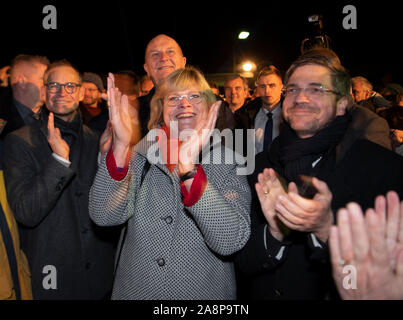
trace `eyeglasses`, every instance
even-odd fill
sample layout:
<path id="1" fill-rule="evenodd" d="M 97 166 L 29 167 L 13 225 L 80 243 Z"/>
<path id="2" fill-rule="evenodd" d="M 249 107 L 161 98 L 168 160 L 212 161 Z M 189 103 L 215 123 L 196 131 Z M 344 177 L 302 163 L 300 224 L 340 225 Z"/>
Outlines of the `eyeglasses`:
<path id="1" fill-rule="evenodd" d="M 321 97 L 325 94 L 328 93 L 332 93 L 338 95 L 340 94 L 336 91 L 328 89 L 321 85 L 319 86 L 312 86 L 305 88 L 301 88 L 293 86 L 287 87 L 284 88 L 282 92 L 284 97 L 295 97 L 299 95 L 301 91 L 303 91 L 306 97 L 309 98 L 314 98 Z"/>
<path id="2" fill-rule="evenodd" d="M 62 86 L 65 90 L 68 94 L 72 94 L 76 92 L 77 88 L 81 86 L 81 84 L 70 82 L 63 84 L 61 84 L 57 82 L 50 82 L 46 84 L 48 92 L 52 93 L 56 93 L 60 91 Z"/>
<path id="3" fill-rule="evenodd" d="M 202 97 L 200 93 L 190 93 L 192 94 L 184 95 L 180 95 L 182 96 L 176 95 L 170 95 L 166 97 L 167 104 L 170 106 L 175 106 L 179 105 L 182 99 L 185 98 L 189 103 L 193 105 L 198 104 L 202 101 Z"/>

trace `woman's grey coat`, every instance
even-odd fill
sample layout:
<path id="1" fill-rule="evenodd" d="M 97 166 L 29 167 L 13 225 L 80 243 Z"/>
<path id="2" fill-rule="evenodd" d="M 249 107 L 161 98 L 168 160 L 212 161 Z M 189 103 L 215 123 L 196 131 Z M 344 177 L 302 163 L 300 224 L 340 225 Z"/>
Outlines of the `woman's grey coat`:
<path id="1" fill-rule="evenodd" d="M 236 299 L 236 288 L 234 270 L 231 255 L 241 249 L 248 240 L 250 233 L 250 190 L 245 176 L 236 175 L 237 164 L 224 164 L 225 150 L 233 155 L 233 151 L 226 149 L 218 142 L 203 159 L 202 165 L 207 178 L 207 185 L 203 194 L 197 203 L 190 207 L 184 207 L 176 168 L 171 174 L 158 155 L 158 145 L 152 130 L 137 146 L 131 157 L 128 174 L 122 181 L 114 181 L 108 173 L 104 159 L 100 166 L 90 193 L 90 215 L 97 225 L 112 226 L 128 222 L 126 238 L 124 242 L 113 289 L 113 299 L 151 299 L 159 300 L 182 299 Z M 151 164 L 142 183 L 141 178 L 148 153 Z M 204 164 L 208 158 L 212 164 Z M 153 165 L 154 160 L 158 159 L 159 163 Z"/>

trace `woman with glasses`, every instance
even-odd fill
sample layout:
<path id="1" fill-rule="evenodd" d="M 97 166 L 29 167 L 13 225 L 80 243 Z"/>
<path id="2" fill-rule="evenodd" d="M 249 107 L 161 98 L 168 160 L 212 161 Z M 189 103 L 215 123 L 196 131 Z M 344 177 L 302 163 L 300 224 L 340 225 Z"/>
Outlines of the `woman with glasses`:
<path id="1" fill-rule="evenodd" d="M 133 148 L 132 141 L 132 122 L 129 116 L 127 98 L 115 88 L 112 74 L 108 80 L 108 91 L 113 139 L 112 146 L 101 164 L 91 191 L 90 200 L 91 217 L 98 225 L 109 226 L 127 223 L 126 232 L 118 260 L 112 299 L 144 299 L 159 300 L 182 299 L 236 299 L 236 292 L 234 268 L 230 256 L 242 248 L 249 238 L 250 228 L 249 208 L 250 192 L 245 176 L 237 175 L 238 165 L 224 160 L 230 150 L 221 145 L 221 138 L 210 140 L 220 106 L 201 73 L 191 66 L 174 72 L 159 85 L 152 100 L 148 135 Z"/>

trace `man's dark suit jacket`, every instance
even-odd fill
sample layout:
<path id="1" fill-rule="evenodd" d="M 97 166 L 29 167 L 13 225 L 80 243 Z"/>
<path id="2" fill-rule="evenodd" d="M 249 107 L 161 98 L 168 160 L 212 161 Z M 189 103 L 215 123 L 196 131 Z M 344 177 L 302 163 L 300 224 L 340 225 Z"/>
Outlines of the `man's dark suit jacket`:
<path id="1" fill-rule="evenodd" d="M 153 87 L 150 92 L 146 95 L 138 98 L 139 104 L 139 115 L 141 127 L 141 138 L 142 138 L 147 134 L 148 130 L 147 126 L 150 119 L 150 104 L 153 97 L 155 93 L 155 87 Z"/>
<path id="2" fill-rule="evenodd" d="M 7 134 L 16 130 L 26 125 L 25 124 L 13 102 L 13 98 L 12 96 L 11 89 L 9 89 L 3 93 L 0 99 L 0 119 L 6 120 L 7 122 L 3 130 L 0 135 L 0 139 L 3 140 Z"/>

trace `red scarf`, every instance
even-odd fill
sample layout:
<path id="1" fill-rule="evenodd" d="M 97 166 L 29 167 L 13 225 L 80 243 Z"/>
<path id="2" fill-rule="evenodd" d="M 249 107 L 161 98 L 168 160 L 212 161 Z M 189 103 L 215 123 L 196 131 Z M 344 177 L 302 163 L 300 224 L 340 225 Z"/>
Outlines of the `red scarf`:
<path id="1" fill-rule="evenodd" d="M 158 139 L 159 145 L 163 156 L 165 153 L 167 158 L 162 160 L 166 160 L 166 164 L 165 164 L 171 173 L 172 173 L 178 163 L 179 156 L 179 152 L 182 141 L 178 139 L 171 139 L 170 136 L 170 129 L 165 125 L 164 125 L 160 128 L 165 132 L 166 138 L 166 144 L 165 146 L 161 144 L 163 140 Z M 174 155 L 173 156 L 173 163 L 171 163 L 171 147 L 177 147 L 177 149 Z"/>

